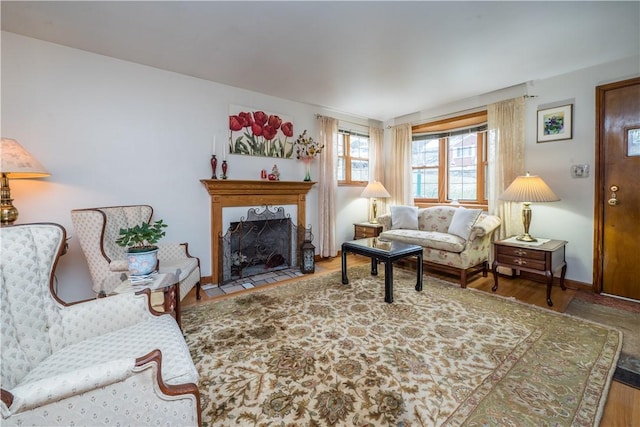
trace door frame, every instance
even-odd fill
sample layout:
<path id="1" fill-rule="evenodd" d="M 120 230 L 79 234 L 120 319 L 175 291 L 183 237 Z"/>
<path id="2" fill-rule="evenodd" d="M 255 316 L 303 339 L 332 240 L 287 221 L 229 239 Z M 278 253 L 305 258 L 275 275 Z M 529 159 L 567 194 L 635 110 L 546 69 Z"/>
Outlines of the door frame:
<path id="1" fill-rule="evenodd" d="M 596 129 L 595 164 L 594 176 L 595 184 L 594 219 L 594 247 L 593 270 L 593 291 L 601 294 L 603 285 L 604 253 L 604 217 L 605 205 L 607 194 L 605 186 L 605 163 L 604 155 L 605 151 L 604 142 L 604 99 L 607 91 L 634 85 L 640 84 L 640 77 L 630 79 L 602 85 L 596 87 L 596 116 L 595 121 Z"/>

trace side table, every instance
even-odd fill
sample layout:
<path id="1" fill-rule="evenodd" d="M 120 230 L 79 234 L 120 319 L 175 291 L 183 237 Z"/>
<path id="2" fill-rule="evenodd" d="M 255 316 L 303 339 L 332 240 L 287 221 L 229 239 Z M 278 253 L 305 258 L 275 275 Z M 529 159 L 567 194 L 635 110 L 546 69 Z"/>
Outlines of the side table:
<path id="1" fill-rule="evenodd" d="M 148 289 L 152 292 L 159 291 L 163 291 L 163 308 L 165 313 L 169 313 L 175 318 L 180 328 L 181 326 L 181 314 L 179 288 L 179 283 L 176 275 L 169 273 L 157 273 L 152 281 L 144 284 L 132 284 L 125 276 L 123 281 L 113 290 L 112 294 L 131 292 L 137 292 Z"/>
<path id="2" fill-rule="evenodd" d="M 362 223 L 354 223 L 354 240 L 373 237 L 378 237 L 380 233 L 384 230 L 382 225 L 375 223 L 371 223 L 366 222 Z"/>
<path id="3" fill-rule="evenodd" d="M 496 291 L 498 287 L 498 278 L 497 267 L 503 267 L 510 268 L 513 274 L 514 270 L 520 270 L 545 275 L 547 287 L 546 298 L 548 306 L 553 306 L 551 298 L 551 290 L 553 282 L 554 272 L 561 268 L 560 283 L 561 289 L 565 291 L 564 279 L 567 266 L 565 258 L 565 247 L 568 242 L 561 240 L 554 240 L 540 239 L 542 242 L 527 243 L 516 240 L 514 236 L 507 239 L 493 242 L 494 248 L 494 260 L 492 266 L 494 281 L 494 285 L 491 291 Z"/>

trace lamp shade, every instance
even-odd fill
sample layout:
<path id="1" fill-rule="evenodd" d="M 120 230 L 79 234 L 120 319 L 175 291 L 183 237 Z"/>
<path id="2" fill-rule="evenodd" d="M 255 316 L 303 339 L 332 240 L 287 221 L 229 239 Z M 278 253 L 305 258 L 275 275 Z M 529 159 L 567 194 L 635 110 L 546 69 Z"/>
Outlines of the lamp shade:
<path id="1" fill-rule="evenodd" d="M 45 177 L 50 175 L 46 170 L 42 164 L 38 161 L 14 139 L 6 138 L 2 138 L 0 152 L 0 172 L 10 179 L 23 178 L 34 178 Z"/>
<path id="2" fill-rule="evenodd" d="M 550 202 L 559 201 L 560 199 L 542 179 L 538 176 L 532 176 L 528 174 L 525 176 L 518 176 L 501 195 L 499 199 L 504 201 L 525 202 Z"/>
<path id="3" fill-rule="evenodd" d="M 381 183 L 377 181 L 373 181 L 368 184 L 365 188 L 361 194 L 361 197 L 370 198 L 387 198 L 391 196 L 390 194 L 384 187 Z"/>

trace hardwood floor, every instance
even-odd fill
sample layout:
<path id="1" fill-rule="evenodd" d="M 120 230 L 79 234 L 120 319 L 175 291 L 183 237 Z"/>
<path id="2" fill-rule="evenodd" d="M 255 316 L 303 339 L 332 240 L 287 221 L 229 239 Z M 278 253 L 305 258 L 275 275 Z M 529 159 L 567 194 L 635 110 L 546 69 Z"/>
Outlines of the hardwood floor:
<path id="1" fill-rule="evenodd" d="M 553 286 L 551 296 L 554 306 L 549 308 L 546 303 L 546 286 L 542 283 L 518 278 L 514 279 L 500 276 L 499 281 L 499 287 L 495 294 L 509 298 L 513 298 L 526 303 L 539 306 L 559 312 L 564 312 L 577 291 L 573 289 L 561 290 L 559 286 Z M 600 426 L 605 427 L 633 427 L 640 426 L 640 390 L 615 381 L 611 385 L 601 421 Z M 315 263 L 317 275 L 330 273 L 341 269 L 341 261 L 339 257 Z M 491 275 L 486 278 L 478 276 L 468 283 L 468 287 L 492 293 L 493 279 Z M 182 309 L 216 299 L 210 298 L 202 291 L 202 300 L 196 301 L 194 289 L 181 301 Z M 349 255 L 349 267 L 369 263 L 369 259 L 361 256 Z M 446 280 L 456 282 L 456 277 L 436 273 L 430 270 L 425 270 L 425 274 Z M 288 282 L 280 282 L 272 286 L 278 286 Z M 231 295 L 216 298 L 227 298 L 236 294 Z"/>

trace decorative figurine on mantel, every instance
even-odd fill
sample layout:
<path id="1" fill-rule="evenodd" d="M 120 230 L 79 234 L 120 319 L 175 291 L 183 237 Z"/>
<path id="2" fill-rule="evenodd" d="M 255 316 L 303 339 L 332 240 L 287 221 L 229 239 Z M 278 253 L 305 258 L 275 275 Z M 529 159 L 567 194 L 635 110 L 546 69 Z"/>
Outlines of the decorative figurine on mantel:
<path id="1" fill-rule="evenodd" d="M 274 165 L 271 172 L 268 176 L 268 179 L 271 181 L 279 181 L 280 179 L 280 173 L 278 169 L 277 165 L 274 164 Z"/>

